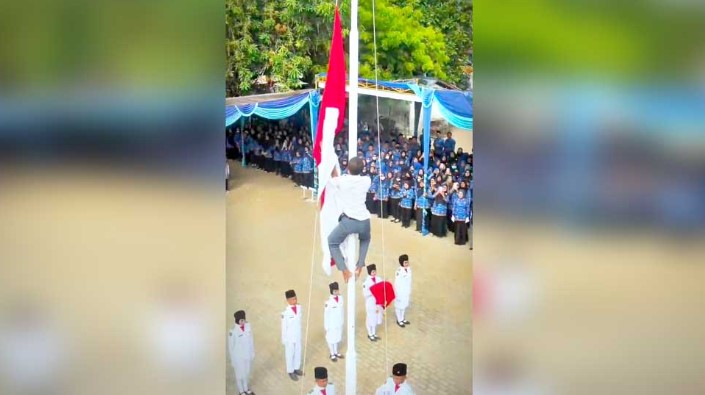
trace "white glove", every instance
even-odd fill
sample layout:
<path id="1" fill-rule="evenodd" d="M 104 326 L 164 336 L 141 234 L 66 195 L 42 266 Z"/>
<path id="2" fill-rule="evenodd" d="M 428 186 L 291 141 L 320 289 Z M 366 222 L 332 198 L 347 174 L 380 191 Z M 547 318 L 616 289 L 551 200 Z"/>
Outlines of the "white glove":
<path id="1" fill-rule="evenodd" d="M 468 223 L 470 222 L 470 218 L 466 218 L 465 222 Z"/>
<path id="2" fill-rule="evenodd" d="M 454 216 L 452 216 L 451 219 L 452 222 L 455 222 L 456 220 Z"/>

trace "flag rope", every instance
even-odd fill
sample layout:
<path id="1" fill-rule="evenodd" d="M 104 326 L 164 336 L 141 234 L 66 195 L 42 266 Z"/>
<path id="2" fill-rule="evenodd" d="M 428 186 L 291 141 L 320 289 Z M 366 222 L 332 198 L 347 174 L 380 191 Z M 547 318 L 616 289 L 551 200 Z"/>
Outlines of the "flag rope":
<path id="1" fill-rule="evenodd" d="M 320 210 L 316 209 L 313 231 L 312 242 L 312 249 L 311 260 L 310 275 L 307 308 L 307 313 L 305 335 L 305 340 L 303 346 L 303 350 L 302 371 L 306 374 L 306 358 L 308 346 L 309 330 L 311 311 L 311 303 L 313 283 L 313 274 L 315 262 L 316 240 L 316 234 L 319 218 Z M 304 388 L 305 381 L 302 375 L 300 387 L 300 394 L 303 395 L 305 390 Z"/>
<path id="2" fill-rule="evenodd" d="M 385 351 L 384 366 L 385 378 L 389 371 L 388 346 L 388 338 L 387 307 L 387 287 L 383 287 L 385 307 L 383 311 L 384 329 L 385 339 L 384 337 Z M 373 35 L 374 61 L 375 85 L 375 91 L 379 90 L 377 55 L 376 26 L 376 13 L 375 0 L 372 0 L 372 13 Z M 375 97 L 376 107 L 377 141 L 378 145 L 378 167 L 381 172 L 382 169 L 381 164 L 382 160 L 381 151 L 380 123 L 379 114 L 379 95 L 376 91 Z M 381 234 L 382 256 L 382 272 L 386 274 L 385 264 L 386 260 L 384 223 L 384 207 L 380 200 L 380 212 L 382 221 Z M 381 189 L 381 176 L 379 188 Z"/>

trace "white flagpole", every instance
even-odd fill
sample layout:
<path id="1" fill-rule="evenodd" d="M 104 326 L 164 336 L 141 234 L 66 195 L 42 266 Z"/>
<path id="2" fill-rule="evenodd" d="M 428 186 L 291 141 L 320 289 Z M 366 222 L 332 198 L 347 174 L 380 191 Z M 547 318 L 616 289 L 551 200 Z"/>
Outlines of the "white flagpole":
<path id="1" fill-rule="evenodd" d="M 347 300 L 347 321 L 348 325 L 347 336 L 346 382 L 346 395 L 356 395 L 356 356 L 355 341 L 356 283 L 354 274 L 357 258 L 357 248 L 360 238 L 356 235 L 351 235 L 347 240 L 346 248 L 347 268 L 354 273 L 352 279 L 348 281 Z M 348 80 L 349 90 L 349 115 L 348 119 L 349 141 L 349 160 L 357 155 L 358 99 L 359 36 L 358 25 L 358 0 L 351 0 L 351 16 L 349 72 Z"/>

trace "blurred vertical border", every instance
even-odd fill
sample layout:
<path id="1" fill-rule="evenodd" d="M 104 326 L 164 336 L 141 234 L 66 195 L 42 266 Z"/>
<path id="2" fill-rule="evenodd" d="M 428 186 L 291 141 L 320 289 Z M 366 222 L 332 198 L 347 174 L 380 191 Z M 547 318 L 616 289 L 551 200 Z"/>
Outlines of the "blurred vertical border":
<path id="1" fill-rule="evenodd" d="M 223 132 L 224 106 L 223 1 L 206 0 L 91 1 L 81 0 L 62 2 L 34 0 L 0 3 L 0 394 L 213 394 L 225 392 L 225 340 L 222 334 L 224 311 L 225 216 L 223 180 L 224 156 Z"/>
<path id="2" fill-rule="evenodd" d="M 705 378 L 696 367 L 705 365 L 705 304 L 705 250 L 703 246 L 705 218 L 705 3 L 692 1 L 474 1 L 474 134 L 475 162 L 473 348 L 474 394 L 592 394 L 596 393 L 691 394 L 705 391 Z"/>

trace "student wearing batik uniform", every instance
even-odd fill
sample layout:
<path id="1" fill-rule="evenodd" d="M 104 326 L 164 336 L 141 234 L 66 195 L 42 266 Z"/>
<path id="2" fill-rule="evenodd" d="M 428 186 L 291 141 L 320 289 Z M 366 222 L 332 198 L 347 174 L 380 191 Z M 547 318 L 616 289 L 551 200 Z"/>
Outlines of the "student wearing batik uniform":
<path id="1" fill-rule="evenodd" d="M 303 178 L 303 158 L 300 150 L 296 150 L 294 158 L 292 160 L 291 165 L 293 169 L 293 175 L 292 180 L 295 182 L 296 186 L 302 186 L 304 181 Z"/>
<path id="2" fill-rule="evenodd" d="M 392 369 L 392 376 L 387 379 L 386 383 L 379 387 L 374 395 L 414 395 L 414 392 L 407 380 L 407 365 L 403 363 L 396 363 Z"/>
<path id="3" fill-rule="evenodd" d="M 384 173 L 380 173 L 380 174 L 377 178 L 377 189 L 375 195 L 375 209 L 379 218 L 387 219 L 389 216 L 389 193 L 390 181 Z"/>
<path id="4" fill-rule="evenodd" d="M 286 141 L 283 146 L 282 155 L 281 160 L 282 158 L 281 166 L 282 168 L 281 175 L 286 178 L 291 178 L 293 175 L 293 170 L 291 164 L 293 158 L 292 151 L 290 143 Z"/>
<path id="5" fill-rule="evenodd" d="M 392 222 L 397 223 L 401 221 L 401 211 L 400 204 L 402 193 L 402 185 L 400 177 L 395 177 L 391 183 L 389 202 L 389 207 L 390 213 L 392 217 Z"/>
<path id="6" fill-rule="evenodd" d="M 399 204 L 401 213 L 401 222 L 403 227 L 406 228 L 410 227 L 410 223 L 412 215 L 412 211 L 415 194 L 415 192 L 410 186 L 410 181 L 404 181 L 403 186 L 401 193 L 401 199 Z"/>
<path id="7" fill-rule="evenodd" d="M 339 286 L 337 282 L 329 283 L 330 296 L 324 305 L 324 325 L 326 341 L 329 347 L 330 353 L 330 358 L 334 363 L 339 358 L 343 358 L 343 355 L 338 352 L 338 345 L 342 339 L 344 320 L 344 309 L 343 298 L 339 294 Z"/>
<path id="8" fill-rule="evenodd" d="M 422 232 L 424 221 L 425 223 L 426 229 L 430 229 L 430 209 L 432 204 L 431 187 L 428 191 L 424 191 L 425 184 L 423 181 L 418 184 L 418 187 L 416 193 L 415 209 L 416 221 L 416 231 Z"/>
<path id="9" fill-rule="evenodd" d="M 285 350 L 286 370 L 291 380 L 298 381 L 298 376 L 302 376 L 303 372 L 300 370 L 302 361 L 301 354 L 302 343 L 301 318 L 303 314 L 302 308 L 297 302 L 296 294 L 294 290 L 289 290 L 284 293 L 287 301 L 287 306 L 281 315 L 281 325 L 282 335 L 281 340 Z"/>
<path id="10" fill-rule="evenodd" d="M 453 208 L 453 215 L 452 219 L 455 225 L 455 245 L 464 245 L 468 240 L 468 225 L 471 219 L 472 212 L 470 208 L 471 204 L 470 200 L 465 195 L 465 191 L 461 189 L 458 193 L 458 198 L 454 201 Z"/>
<path id="11" fill-rule="evenodd" d="M 374 198 L 377 192 L 378 187 L 379 183 L 375 168 L 371 166 L 369 173 L 367 173 L 367 169 L 363 169 L 363 174 L 369 177 L 371 181 L 370 186 L 366 195 L 366 206 L 367 210 L 371 213 L 376 213 L 376 206 Z"/>
<path id="12" fill-rule="evenodd" d="M 314 370 L 314 377 L 316 385 L 312 390 L 308 392 L 308 395 L 336 395 L 335 388 L 333 383 L 328 381 L 328 373 L 326 367 L 316 367 Z"/>
<path id="13" fill-rule="evenodd" d="M 444 153 L 447 155 L 455 151 L 455 149 L 456 141 L 452 138 L 452 134 L 453 133 L 449 132 L 447 134 L 447 138 L 443 141 Z"/>
<path id="14" fill-rule="evenodd" d="M 433 141 L 433 158 L 436 159 L 440 159 L 442 156 L 444 152 L 444 140 L 441 136 L 440 131 L 436 131 L 436 136 Z"/>
<path id="15" fill-rule="evenodd" d="M 376 267 L 375 263 L 367 266 L 368 275 L 363 284 L 363 296 L 365 300 L 366 314 L 366 327 L 368 334 L 368 339 L 371 341 L 376 341 L 381 339 L 376 334 L 376 327 L 382 323 L 382 316 L 383 306 L 377 304 L 376 299 L 369 289 L 374 285 L 384 280 L 382 278 L 377 276 Z"/>
<path id="16" fill-rule="evenodd" d="M 402 254 L 399 258 L 400 267 L 396 270 L 394 288 L 395 292 L 395 311 L 397 319 L 397 325 L 403 328 L 411 323 L 405 318 L 405 312 L 409 305 L 412 286 L 412 272 L 410 266 L 408 254 Z"/>
<path id="17" fill-rule="evenodd" d="M 314 180 L 314 172 L 313 174 L 314 166 L 314 161 L 308 151 L 307 147 L 302 159 L 302 165 L 301 169 L 302 175 L 302 183 L 305 187 L 309 188 L 313 188 Z"/>
<path id="18" fill-rule="evenodd" d="M 254 395 L 249 386 L 249 381 L 253 360 L 255 355 L 253 337 L 250 325 L 246 320 L 245 311 L 240 310 L 234 313 L 235 324 L 229 333 L 228 344 L 228 348 L 230 356 L 231 364 L 235 372 L 236 381 L 239 395 Z"/>
<path id="19" fill-rule="evenodd" d="M 439 185 L 433 197 L 433 204 L 431 210 L 431 230 L 432 234 L 438 237 L 445 237 L 447 233 L 447 193 L 445 185 Z"/>
<path id="20" fill-rule="evenodd" d="M 454 232 L 455 226 L 454 222 L 452 219 L 453 209 L 453 205 L 458 196 L 459 187 L 459 183 L 454 182 L 451 188 L 447 198 L 448 203 L 447 210 L 447 226 L 449 231 Z"/>

